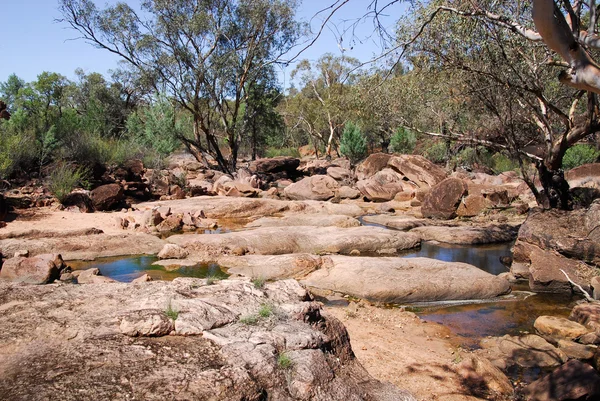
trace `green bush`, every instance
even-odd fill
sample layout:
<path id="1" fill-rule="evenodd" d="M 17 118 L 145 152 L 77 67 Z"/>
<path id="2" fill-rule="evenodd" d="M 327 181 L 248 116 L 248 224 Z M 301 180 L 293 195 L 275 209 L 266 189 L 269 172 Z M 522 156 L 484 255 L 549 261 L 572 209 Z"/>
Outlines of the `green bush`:
<path id="1" fill-rule="evenodd" d="M 293 367 L 293 362 L 289 356 L 285 353 L 283 352 L 278 355 L 277 362 L 278 367 L 283 370 L 287 370 Z"/>
<path id="2" fill-rule="evenodd" d="M 452 159 L 455 166 L 460 167 L 464 167 L 471 168 L 477 165 L 491 167 L 492 165 L 492 158 L 488 150 L 485 147 L 480 146 L 476 147 L 465 147 L 458 152 Z"/>
<path id="3" fill-rule="evenodd" d="M 348 158 L 352 164 L 354 164 L 366 156 L 367 150 L 367 142 L 365 137 L 360 130 L 358 126 L 351 122 L 348 122 L 345 127 L 340 142 L 340 153 Z"/>
<path id="4" fill-rule="evenodd" d="M 298 149 L 297 148 L 289 147 L 280 148 L 272 147 L 268 147 L 265 151 L 265 157 L 268 158 L 283 156 L 291 157 L 300 158 L 300 154 Z"/>
<path id="5" fill-rule="evenodd" d="M 401 127 L 396 130 L 390 141 L 390 147 L 391 151 L 395 153 L 406 154 L 410 154 L 414 151 L 417 139 L 415 134 L 413 132 L 402 127 Z"/>
<path id="6" fill-rule="evenodd" d="M 51 192 L 61 203 L 65 200 L 66 196 L 72 192 L 77 186 L 86 187 L 88 184 L 87 180 L 89 175 L 88 170 L 82 167 L 75 167 L 69 164 L 61 163 L 53 169 L 48 178 L 49 182 L 48 187 Z"/>
<path id="7" fill-rule="evenodd" d="M 584 144 L 576 144 L 567 150 L 564 156 L 562 165 L 564 170 L 569 170 L 584 164 L 593 163 L 600 157 L 600 151 L 597 150 L 592 146 Z"/>
<path id="8" fill-rule="evenodd" d="M 519 164 L 515 161 L 503 154 L 498 152 L 493 155 L 491 159 L 492 161 L 492 169 L 495 174 L 498 174 L 509 171 L 515 171 L 519 169 Z"/>
<path id="9" fill-rule="evenodd" d="M 446 162 L 447 154 L 447 146 L 445 142 L 434 142 L 431 146 L 430 146 L 423 152 L 423 156 L 425 157 L 434 163 L 442 163 Z"/>

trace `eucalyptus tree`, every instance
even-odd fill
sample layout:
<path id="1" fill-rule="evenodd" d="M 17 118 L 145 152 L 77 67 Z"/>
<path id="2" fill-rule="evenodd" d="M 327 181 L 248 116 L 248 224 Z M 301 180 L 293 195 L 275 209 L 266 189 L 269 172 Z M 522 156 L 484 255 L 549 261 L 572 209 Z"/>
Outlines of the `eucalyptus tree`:
<path id="1" fill-rule="evenodd" d="M 138 11 L 122 1 L 99 11 L 92 0 L 59 0 L 62 20 L 80 33 L 82 38 L 98 47 L 119 55 L 144 78 L 152 82 L 156 89 L 164 88 L 174 101 L 193 116 L 193 137 L 179 137 L 194 156 L 208 165 L 208 156 L 213 156 L 224 171 L 235 169 L 241 137 L 245 130 L 241 107 L 248 97 L 247 88 L 262 75 L 266 66 L 276 62 L 295 45 L 301 26 L 294 19 L 297 0 L 143 0 Z M 228 161 L 220 148 L 220 142 L 226 144 L 229 149 Z"/>
<path id="2" fill-rule="evenodd" d="M 299 95 L 308 100 L 299 111 L 298 118 L 306 120 L 304 124 L 311 130 L 317 131 L 317 135 L 321 138 L 327 137 L 326 144 L 326 154 L 330 156 L 335 137 L 340 137 L 340 132 L 346 123 L 350 97 L 349 88 L 354 84 L 355 76 L 352 71 L 359 65 L 359 61 L 353 58 L 335 56 L 330 53 L 326 53 L 313 64 L 308 60 L 302 60 L 291 74 L 292 79 L 299 77 L 301 87 Z M 312 121 L 307 119 L 308 114 L 312 116 Z"/>

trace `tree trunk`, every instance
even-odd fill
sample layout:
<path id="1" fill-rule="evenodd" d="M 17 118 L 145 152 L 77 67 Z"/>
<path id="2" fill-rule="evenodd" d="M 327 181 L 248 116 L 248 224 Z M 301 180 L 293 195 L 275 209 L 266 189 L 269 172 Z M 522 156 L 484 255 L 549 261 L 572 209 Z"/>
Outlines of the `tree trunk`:
<path id="1" fill-rule="evenodd" d="M 564 170 L 557 168 L 549 169 L 544 162 L 539 162 L 537 165 L 541 183 L 544 189 L 541 195 L 543 199 L 538 199 L 539 204 L 541 200 L 543 208 L 555 208 L 563 210 L 571 210 L 573 205 L 573 200 L 570 191 L 569 185 L 567 181 L 564 177 Z"/>

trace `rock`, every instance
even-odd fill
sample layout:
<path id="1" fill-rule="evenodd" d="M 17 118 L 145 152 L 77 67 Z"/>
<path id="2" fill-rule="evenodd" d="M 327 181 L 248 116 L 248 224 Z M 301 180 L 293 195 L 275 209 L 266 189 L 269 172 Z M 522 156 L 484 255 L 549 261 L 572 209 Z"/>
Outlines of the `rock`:
<path id="1" fill-rule="evenodd" d="M 371 377 L 355 358 L 345 328 L 339 321 L 323 312 L 321 308 L 298 283 L 290 280 L 268 283 L 260 290 L 247 280 L 224 280 L 208 286 L 203 279 L 178 279 L 171 282 L 157 281 L 133 285 L 122 283 L 87 285 L 62 285 L 59 290 L 50 286 L 10 286 L 0 282 L 0 328 L 1 372 L 7 372 L 0 381 L 0 395 L 9 400 L 124 400 L 128 399 L 235 400 L 260 400 L 268 396 L 272 400 L 343 401 L 416 401 L 411 395 L 389 384 L 385 385 Z M 258 318 L 255 324 L 246 324 L 239 318 L 256 314 L 267 303 L 277 314 L 276 318 Z M 285 355 L 294 362 L 287 368 L 278 363 L 279 355 Z M 144 336 L 165 334 L 159 339 Z"/>
<path id="2" fill-rule="evenodd" d="M 342 199 L 356 199 L 360 196 L 361 192 L 357 190 L 348 186 L 343 186 L 339 188 L 338 193 L 339 197 Z"/>
<path id="3" fill-rule="evenodd" d="M 284 191 L 285 196 L 293 200 L 318 200 L 323 201 L 328 200 L 334 197 L 339 186 L 333 178 L 325 175 L 317 175 L 315 176 L 307 177 L 285 188 Z"/>
<path id="4" fill-rule="evenodd" d="M 253 173 L 260 173 L 271 174 L 283 172 L 287 173 L 289 175 L 294 175 L 296 171 L 300 164 L 300 160 L 296 158 L 282 156 L 273 158 L 259 159 L 252 162 L 249 166 L 249 170 Z"/>
<path id="5" fill-rule="evenodd" d="M 502 337 L 493 337 L 484 339 L 479 343 L 486 353 L 485 356 L 489 358 L 496 366 L 501 365 L 506 368 L 516 365 L 523 367 L 549 367 L 558 366 L 567 361 L 567 357 L 564 352 L 555 347 L 540 336 L 530 334 L 522 336 L 512 336 L 506 335 Z"/>
<path id="6" fill-rule="evenodd" d="M 462 198 L 467 194 L 468 187 L 464 181 L 456 178 L 448 178 L 431 188 L 430 192 L 426 195 L 421 208 L 421 212 L 425 218 L 450 219 L 456 216 L 456 211 Z"/>
<path id="7" fill-rule="evenodd" d="M 472 217 L 476 216 L 480 214 L 492 206 L 492 203 L 482 195 L 469 195 L 460 202 L 456 212 L 457 216 L 462 217 Z"/>
<path id="8" fill-rule="evenodd" d="M 521 276 L 526 276 L 529 280 L 529 285 L 532 290 L 536 292 L 567 293 L 571 293 L 578 290 L 568 282 L 563 270 L 575 282 L 582 286 L 587 291 L 589 291 L 589 278 L 595 274 L 595 269 L 589 266 L 584 263 L 569 259 L 552 251 L 545 251 L 536 246 L 517 239 L 513 251 L 514 262 L 510 270 Z M 515 269 L 525 270 L 525 272 L 517 273 Z M 521 235 L 522 226 L 519 232 L 519 238 Z"/>
<path id="9" fill-rule="evenodd" d="M 570 170 L 565 173 L 565 178 L 568 182 L 571 188 L 580 187 L 591 187 L 600 188 L 600 163 L 592 163 L 590 164 L 585 164 L 577 167 Z"/>
<path id="10" fill-rule="evenodd" d="M 152 278 L 152 277 L 147 274 L 143 274 L 143 275 L 131 281 L 132 284 L 139 283 L 143 283 L 154 280 Z"/>
<path id="11" fill-rule="evenodd" d="M 521 215 L 526 214 L 530 209 L 528 204 L 524 202 L 518 201 L 520 202 L 515 202 L 512 204 L 515 209 L 516 212 Z"/>
<path id="12" fill-rule="evenodd" d="M 587 360 L 591 360 L 594 356 L 598 347 L 594 345 L 588 345 L 577 343 L 573 341 L 568 340 L 560 339 L 557 343 L 558 348 L 562 351 L 571 359 Z"/>
<path id="13" fill-rule="evenodd" d="M 480 227 L 472 226 L 458 226 L 454 227 L 434 226 L 423 226 L 412 229 L 409 231 L 420 236 L 423 240 L 430 241 L 435 241 L 454 244 L 471 245 L 507 242 L 515 239 L 517 232 L 517 228 L 509 225 L 489 225 Z"/>
<path id="14" fill-rule="evenodd" d="M 371 201 L 378 202 L 383 202 L 393 200 L 397 193 L 415 188 L 408 182 L 403 180 L 403 176 L 402 176 L 393 170 L 385 167 L 383 170 L 377 172 L 367 179 L 361 180 L 356 183 L 357 188 L 365 198 Z"/>
<path id="15" fill-rule="evenodd" d="M 310 160 L 305 160 L 301 162 L 301 166 L 298 169 L 302 174 L 306 176 L 321 175 L 327 175 L 327 169 L 333 166 L 331 162 L 325 159 L 312 159 Z"/>
<path id="16" fill-rule="evenodd" d="M 599 345 L 600 343 L 600 334 L 597 332 L 590 332 L 580 337 L 578 340 L 580 344 L 589 345 Z"/>
<path id="17" fill-rule="evenodd" d="M 525 242 L 546 251 L 554 251 L 568 258 L 579 260 L 600 266 L 600 200 L 596 200 L 587 210 L 564 211 L 558 210 L 540 211 L 531 213 L 520 228 L 518 242 Z"/>
<path id="18" fill-rule="evenodd" d="M 349 216 L 340 215 L 298 214 L 291 214 L 281 217 L 262 217 L 246 225 L 247 228 L 266 227 L 286 227 L 301 226 L 322 227 L 333 226 L 343 228 L 354 227 L 358 227 L 361 225 L 359 220 Z"/>
<path id="19" fill-rule="evenodd" d="M 94 205 L 92 200 L 88 194 L 83 192 L 72 192 L 66 196 L 62 203 L 66 207 L 76 206 L 82 213 L 92 213 L 94 210 Z"/>
<path id="20" fill-rule="evenodd" d="M 590 284 L 592 288 L 592 295 L 594 299 L 599 300 L 600 298 L 600 276 L 596 276 L 594 277 L 593 277 Z"/>
<path id="21" fill-rule="evenodd" d="M 441 168 L 422 156 L 418 155 L 398 155 L 391 157 L 388 161 L 387 166 L 392 168 L 414 184 L 419 188 L 431 188 L 443 181 L 447 176 L 446 172 Z"/>
<path id="22" fill-rule="evenodd" d="M 112 210 L 119 207 L 121 202 L 124 200 L 124 195 L 123 188 L 118 184 L 107 184 L 98 187 L 92 190 L 90 196 L 94 206 L 94 209 L 98 211 L 105 211 Z"/>
<path id="23" fill-rule="evenodd" d="M 172 320 L 161 311 L 156 309 L 154 310 L 141 310 L 132 312 L 123 317 L 120 324 L 120 330 L 122 334 L 132 337 L 158 337 L 167 335 L 174 330 L 174 325 Z"/>
<path id="24" fill-rule="evenodd" d="M 374 153 L 370 155 L 362 162 L 356 167 L 356 175 L 359 180 L 363 180 L 371 177 L 386 167 L 392 155 L 388 154 L 380 153 Z"/>
<path id="25" fill-rule="evenodd" d="M 509 198 L 508 192 L 506 189 L 498 188 L 489 188 L 481 191 L 481 195 L 493 206 L 506 206 L 510 203 Z"/>
<path id="26" fill-rule="evenodd" d="M 217 262 L 222 268 L 227 269 L 229 274 L 237 274 L 252 278 L 260 278 L 266 280 L 277 280 L 293 278 L 298 279 L 305 278 L 308 274 L 321 267 L 322 259 L 320 256 L 307 254 L 287 254 L 289 255 L 266 256 L 259 255 L 229 256 L 220 257 Z"/>
<path id="27" fill-rule="evenodd" d="M 514 394 L 513 386 L 507 376 L 487 359 L 476 356 L 469 356 L 460 363 L 458 371 L 462 378 L 464 384 L 472 391 L 477 391 L 477 395 L 486 399 L 510 399 Z"/>
<path id="28" fill-rule="evenodd" d="M 0 222 L 4 221 L 6 219 L 8 212 L 8 205 L 3 195 L 1 193 L 0 195 Z"/>
<path id="29" fill-rule="evenodd" d="M 562 317 L 550 316 L 539 316 L 534 323 L 535 328 L 541 335 L 564 338 L 565 339 L 573 340 L 589 332 L 589 329 L 580 324 Z"/>
<path id="30" fill-rule="evenodd" d="M 361 219 L 366 223 L 372 223 L 385 226 L 385 227 L 392 228 L 397 230 L 406 231 L 410 230 L 416 227 L 420 227 L 426 225 L 428 221 L 423 219 L 419 219 L 412 217 L 404 215 L 400 216 L 380 215 L 367 215 Z"/>
<path id="31" fill-rule="evenodd" d="M 528 401 L 548 401 L 595 400 L 600 399 L 600 376 L 592 367 L 577 360 L 571 360 L 555 370 L 550 374 L 530 384 L 524 389 L 524 393 Z"/>
<path id="32" fill-rule="evenodd" d="M 185 193 L 179 185 L 173 185 L 169 187 L 169 192 L 171 199 L 185 199 L 186 196 Z"/>
<path id="33" fill-rule="evenodd" d="M 274 255 L 292 253 L 310 253 L 314 254 L 331 253 L 347 254 L 354 249 L 367 253 L 382 254 L 394 254 L 400 251 L 420 246 L 420 238 L 414 234 L 388 230 L 374 227 L 353 227 L 349 228 L 300 226 L 298 227 L 263 227 L 248 231 L 223 233 L 218 235 L 209 235 L 186 234 L 170 236 L 167 240 L 184 248 L 192 255 L 209 256 L 218 256 L 230 254 L 232 249 L 239 247 L 247 249 L 249 254 Z"/>
<path id="34" fill-rule="evenodd" d="M 600 333 L 600 303 L 584 303 L 575 306 L 572 310 L 569 319 L 579 323 L 590 329 Z"/>
<path id="35" fill-rule="evenodd" d="M 184 249 L 177 245 L 171 244 L 166 244 L 163 248 L 158 254 L 158 259 L 183 259 L 188 256 L 188 252 Z"/>
<path id="36" fill-rule="evenodd" d="M 336 166 L 332 166 L 326 169 L 326 171 L 327 175 L 331 177 L 337 181 L 341 181 L 345 182 L 351 179 L 352 177 L 352 173 L 350 170 L 340 167 Z"/>
<path id="37" fill-rule="evenodd" d="M 438 301 L 491 298 L 510 292 L 509 282 L 468 264 L 455 262 L 444 262 L 428 258 L 356 257 L 333 255 L 324 257 L 321 268 L 314 271 L 301 281 L 304 285 L 318 290 L 335 291 L 376 302 L 393 303 L 401 303 L 427 301 Z"/>
<path id="38" fill-rule="evenodd" d="M 6 260 L 2 265 L 0 272 L 0 278 L 29 284 L 47 284 L 59 279 L 62 271 L 65 267 L 64 262 L 60 254 L 42 254 L 34 257 L 16 257 Z"/>
<path id="39" fill-rule="evenodd" d="M 89 269 L 78 271 L 73 272 L 78 274 L 76 276 L 78 284 L 90 284 L 109 283 L 117 282 L 110 278 L 102 276 L 100 270 L 97 268 L 89 268 Z"/>
<path id="40" fill-rule="evenodd" d="M 19 250 L 14 253 L 14 256 L 15 258 L 20 257 L 25 257 L 23 258 L 29 257 L 29 251 L 25 249 L 21 250 Z"/>
<path id="41" fill-rule="evenodd" d="M 169 215 L 169 216 L 159 224 L 156 227 L 159 233 L 168 233 L 180 231 L 183 224 L 182 217 L 184 217 L 180 214 L 174 215 Z"/>

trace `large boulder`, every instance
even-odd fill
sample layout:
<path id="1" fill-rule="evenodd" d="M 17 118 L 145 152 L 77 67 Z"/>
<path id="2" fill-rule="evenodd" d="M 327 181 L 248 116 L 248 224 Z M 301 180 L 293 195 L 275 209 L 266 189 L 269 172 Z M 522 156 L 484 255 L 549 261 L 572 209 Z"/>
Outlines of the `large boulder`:
<path id="1" fill-rule="evenodd" d="M 247 228 L 268 227 L 281 227 L 302 226 L 321 227 L 334 226 L 342 228 L 353 227 L 357 227 L 361 225 L 359 220 L 350 216 L 340 215 L 301 214 L 291 214 L 281 217 L 262 217 L 246 225 Z"/>
<path id="2" fill-rule="evenodd" d="M 296 158 L 282 156 L 282 157 L 259 159 L 250 163 L 249 170 L 253 173 L 271 174 L 278 173 L 286 173 L 288 176 L 295 175 L 300 164 L 300 160 Z"/>
<path id="3" fill-rule="evenodd" d="M 483 350 L 481 353 L 487 358 L 491 360 L 494 364 L 504 370 L 512 366 L 543 368 L 560 366 L 568 360 L 566 354 L 538 335 L 528 334 L 521 336 L 514 336 L 506 335 L 502 337 L 489 337 L 482 340 L 480 344 Z"/>
<path id="4" fill-rule="evenodd" d="M 336 180 L 326 175 L 314 175 L 316 176 L 307 177 L 291 185 L 287 186 L 284 190 L 285 196 L 292 200 L 316 200 L 323 201 L 328 200 L 334 197 L 339 187 L 339 185 Z"/>
<path id="5" fill-rule="evenodd" d="M 419 235 L 423 240 L 432 241 L 463 245 L 473 245 L 499 243 L 515 240 L 518 228 L 507 225 L 489 225 L 480 227 L 474 226 L 457 226 L 453 227 L 439 226 L 418 226 L 410 231 L 411 232 Z"/>
<path id="6" fill-rule="evenodd" d="M 85 213 L 92 213 L 94 210 L 94 204 L 92 200 L 88 194 L 84 192 L 72 192 L 66 196 L 62 202 L 62 205 L 66 207 L 76 207 L 80 212 Z"/>
<path id="7" fill-rule="evenodd" d="M 491 298 L 510 292 L 510 286 L 507 280 L 490 274 L 472 265 L 456 262 L 446 262 L 425 258 L 408 258 L 386 257 L 373 258 L 334 255 L 323 258 L 321 268 L 314 271 L 300 281 L 309 287 L 322 291 L 334 291 L 373 301 L 389 303 L 401 303 L 427 301 L 438 301 Z"/>
<path id="8" fill-rule="evenodd" d="M 532 383 L 525 388 L 524 393 L 528 401 L 558 401 L 587 400 L 591 401 L 600 399 L 600 377 L 596 371 L 589 365 L 576 360 L 572 360 L 558 368 L 548 375 Z"/>
<path id="9" fill-rule="evenodd" d="M 449 219 L 454 218 L 458 207 L 461 201 L 468 191 L 468 186 L 463 180 L 456 178 L 448 178 L 431 188 L 425 197 L 421 209 L 424 218 Z"/>
<path id="10" fill-rule="evenodd" d="M 580 285 L 589 292 L 592 278 L 597 275 L 595 266 L 600 266 L 600 201 L 595 201 L 588 210 L 562 211 L 556 210 L 531 212 L 521 227 L 513 250 L 514 260 L 512 269 L 525 278 L 529 278 L 530 286 L 534 291 L 545 292 L 570 292 L 578 290 L 568 281 L 570 280 Z"/>
<path id="11" fill-rule="evenodd" d="M 600 188 L 600 163 L 592 163 L 590 164 L 585 164 L 581 166 L 574 168 L 570 170 L 565 173 L 565 178 L 568 182 L 571 188 L 578 187 L 591 187 Z"/>
<path id="12" fill-rule="evenodd" d="M 120 206 L 122 201 L 124 200 L 124 193 L 123 188 L 118 184 L 114 183 L 100 186 L 91 191 L 90 197 L 91 197 L 95 210 L 100 211 L 107 211 Z"/>
<path id="13" fill-rule="evenodd" d="M 424 157 L 419 155 L 399 155 L 390 158 L 387 165 L 405 177 L 419 188 L 429 188 L 434 186 L 446 179 L 447 175 L 444 170 Z"/>
<path id="14" fill-rule="evenodd" d="M 370 155 L 362 162 L 356 167 L 356 175 L 359 180 L 363 180 L 368 178 L 374 175 L 386 167 L 392 155 L 388 154 L 380 153 L 375 153 Z"/>
<path id="15" fill-rule="evenodd" d="M 332 253 L 349 254 L 353 251 L 374 254 L 395 254 L 400 251 L 414 248 L 420 245 L 421 240 L 418 235 L 374 227 L 354 227 L 348 228 L 296 226 L 298 227 L 262 227 L 250 231 L 232 232 L 217 235 L 205 234 L 201 235 L 193 234 L 184 234 L 171 236 L 166 241 L 180 246 L 188 251 L 191 256 L 213 258 L 218 256 L 231 254 L 233 250 L 244 249 L 246 254 L 276 255 L 294 253 L 310 253 L 315 254 Z"/>
<path id="16" fill-rule="evenodd" d="M 171 282 L 157 281 L 136 284 L 112 283 L 88 285 L 42 286 L 19 286 L 0 283 L 0 387 L 3 399 L 16 401 L 67 400 L 250 400 L 271 399 L 275 400 L 338 401 L 415 401 L 414 397 L 390 384 L 382 383 L 372 378 L 354 356 L 346 330 L 340 321 L 328 315 L 297 282 L 291 280 L 267 283 L 259 290 L 248 280 L 225 280 L 209 285 L 204 279 L 179 278 Z"/>
<path id="17" fill-rule="evenodd" d="M 578 323 L 568 319 L 555 316 L 539 316 L 534 323 L 534 327 L 541 335 L 568 339 L 573 340 L 588 333 L 590 330 Z"/>
<path id="18" fill-rule="evenodd" d="M 6 260 L 2 265 L 0 272 L 0 278 L 30 284 L 46 284 L 58 279 L 63 269 L 66 267 L 60 254 L 42 254 L 34 257 L 16 257 Z"/>
<path id="19" fill-rule="evenodd" d="M 384 168 L 373 175 L 356 183 L 356 187 L 366 199 L 376 202 L 385 202 L 394 199 L 397 194 L 406 190 L 414 189 L 413 185 L 402 178 L 405 178 L 393 170 L 388 168 Z"/>

